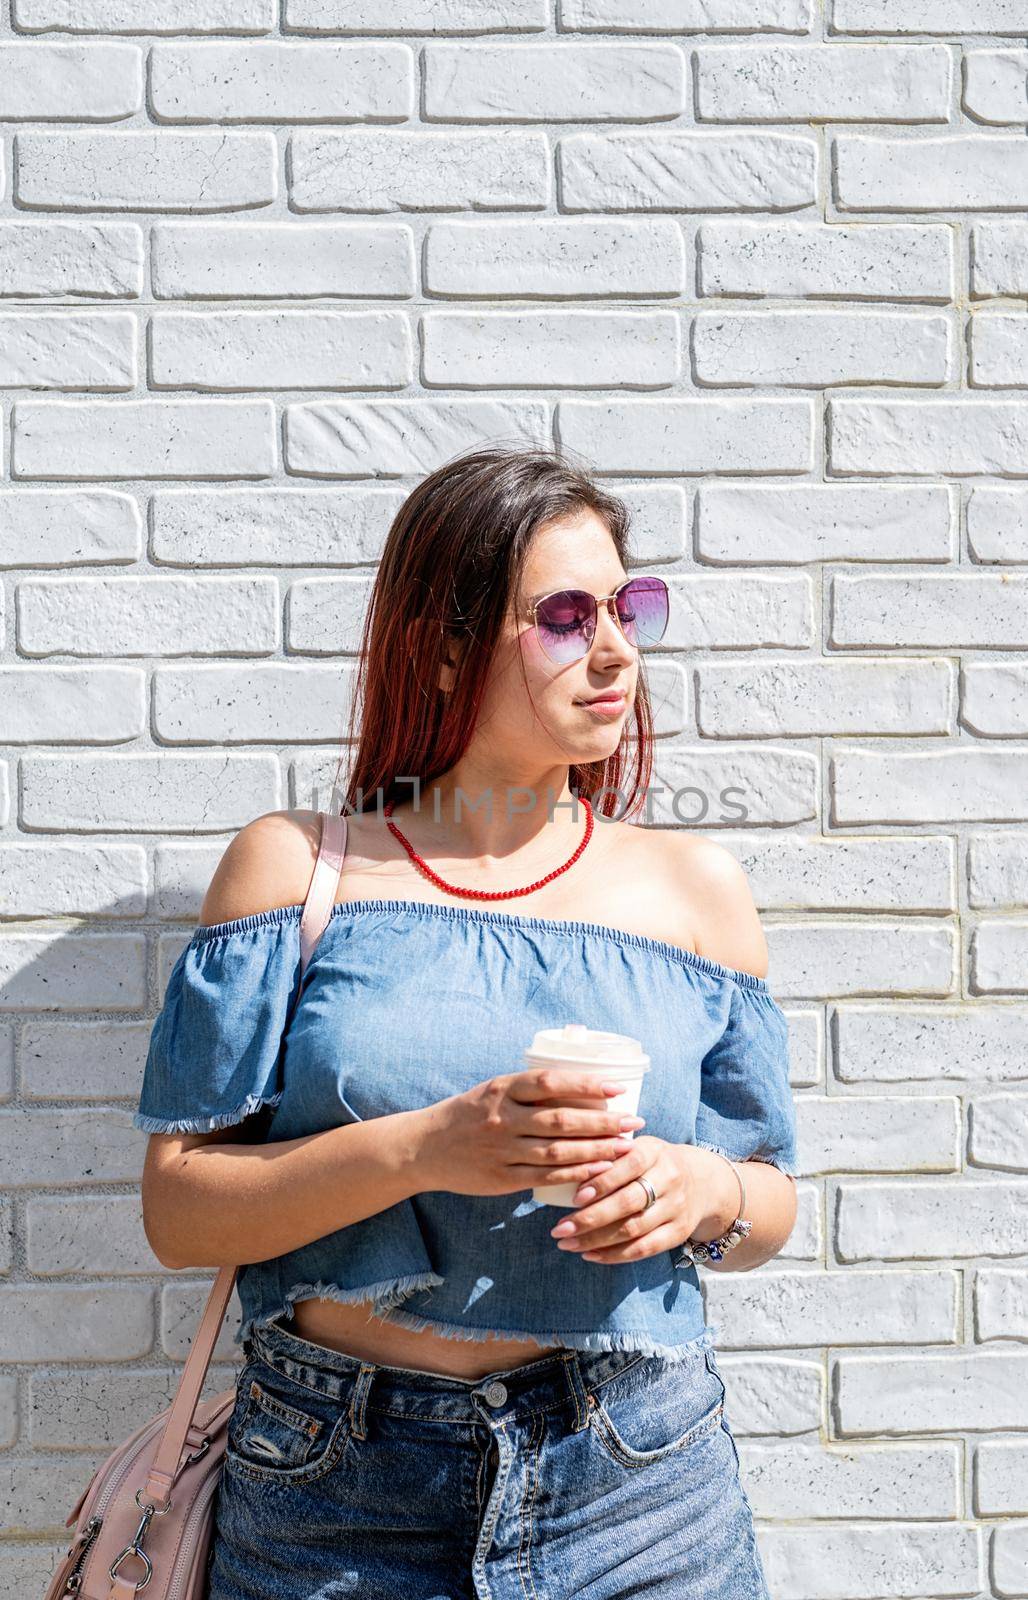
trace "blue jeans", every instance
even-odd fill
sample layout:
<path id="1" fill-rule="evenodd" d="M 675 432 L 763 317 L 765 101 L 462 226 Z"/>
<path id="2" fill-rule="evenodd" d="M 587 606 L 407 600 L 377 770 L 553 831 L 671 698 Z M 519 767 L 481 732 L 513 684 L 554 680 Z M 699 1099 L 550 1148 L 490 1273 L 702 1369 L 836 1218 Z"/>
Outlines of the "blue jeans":
<path id="1" fill-rule="evenodd" d="M 301 1339 L 276 1321 L 257 1326 L 246 1343 L 217 1500 L 209 1570 L 209 1600 L 571 1600 L 770 1600 L 735 1445 L 724 1411 L 725 1389 L 712 1348 L 675 1361 L 628 1352 L 596 1353 L 567 1349 L 473 1382 L 366 1362 Z"/>

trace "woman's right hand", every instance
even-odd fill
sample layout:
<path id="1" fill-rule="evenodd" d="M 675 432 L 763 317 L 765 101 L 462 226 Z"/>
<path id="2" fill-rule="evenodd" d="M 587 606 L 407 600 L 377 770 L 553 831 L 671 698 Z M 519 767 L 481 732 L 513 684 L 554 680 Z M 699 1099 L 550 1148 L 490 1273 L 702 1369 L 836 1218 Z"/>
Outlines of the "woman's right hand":
<path id="1" fill-rule="evenodd" d="M 614 1076 L 577 1072 L 572 1068 L 539 1067 L 487 1079 L 462 1094 L 448 1097 L 417 1112 L 421 1131 L 420 1167 L 426 1177 L 422 1188 L 471 1195 L 502 1195 L 545 1185 L 582 1182 L 604 1170 L 631 1147 L 631 1140 L 618 1136 L 624 1113 L 607 1110 L 608 1102 L 624 1089 L 606 1090 L 605 1083 L 617 1082 Z M 645 1123 L 643 1118 L 630 1119 L 634 1132 Z M 588 1107 L 570 1104 L 588 1100 Z"/>

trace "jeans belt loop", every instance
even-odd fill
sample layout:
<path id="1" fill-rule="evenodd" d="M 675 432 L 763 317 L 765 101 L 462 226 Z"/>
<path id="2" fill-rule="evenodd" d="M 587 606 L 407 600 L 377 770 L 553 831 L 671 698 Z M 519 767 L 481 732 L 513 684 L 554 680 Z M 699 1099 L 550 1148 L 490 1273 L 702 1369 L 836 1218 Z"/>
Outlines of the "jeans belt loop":
<path id="1" fill-rule="evenodd" d="M 582 1373 L 578 1352 L 572 1349 L 563 1358 L 565 1372 L 575 1407 L 574 1432 L 582 1431 L 590 1425 L 588 1397 Z"/>
<path id="2" fill-rule="evenodd" d="M 373 1379 L 378 1369 L 376 1365 L 362 1362 L 358 1376 L 354 1383 L 349 1406 L 351 1429 L 353 1436 L 362 1440 L 367 1438 L 366 1421 L 367 1402 Z"/>

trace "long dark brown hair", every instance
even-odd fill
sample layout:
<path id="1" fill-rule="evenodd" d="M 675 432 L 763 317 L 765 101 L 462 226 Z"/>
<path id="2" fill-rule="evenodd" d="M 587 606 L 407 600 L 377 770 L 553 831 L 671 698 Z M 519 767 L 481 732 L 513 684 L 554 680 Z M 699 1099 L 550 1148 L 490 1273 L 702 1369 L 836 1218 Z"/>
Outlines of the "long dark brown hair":
<path id="1" fill-rule="evenodd" d="M 426 785 L 451 769 L 467 749 L 476 725 L 491 660 L 535 530 L 550 521 L 589 507 L 606 523 L 621 563 L 628 566 L 629 509 L 596 485 L 563 454 L 534 448 L 481 449 L 444 464 L 414 487 L 392 521 L 380 559 L 364 623 L 347 740 L 354 753 L 345 790 L 345 808 L 349 814 L 413 798 L 412 776 Z M 569 766 L 569 785 L 573 793 L 590 799 L 599 815 L 632 815 L 642 803 L 652 770 L 652 711 L 640 658 L 635 701 L 617 749 L 605 761 Z M 466 639 L 447 694 L 439 688 L 439 672 L 447 656 L 448 636 Z"/>

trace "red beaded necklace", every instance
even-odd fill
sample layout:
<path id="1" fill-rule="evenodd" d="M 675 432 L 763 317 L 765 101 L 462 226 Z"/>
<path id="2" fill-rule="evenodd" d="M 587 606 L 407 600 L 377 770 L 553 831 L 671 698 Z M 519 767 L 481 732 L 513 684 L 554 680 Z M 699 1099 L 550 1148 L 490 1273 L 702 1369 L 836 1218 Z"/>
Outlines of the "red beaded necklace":
<path id="1" fill-rule="evenodd" d="M 391 820 L 394 803 L 391 799 L 383 809 L 390 830 L 403 846 L 413 863 L 445 892 L 458 896 L 486 900 L 499 900 L 528 894 L 540 888 L 570 868 L 583 852 L 591 838 L 594 820 L 592 807 L 588 799 L 582 795 L 581 799 L 586 811 L 586 823 L 584 836 L 570 858 L 562 865 L 535 882 L 521 888 L 493 892 L 463 888 L 447 883 L 432 870 Z"/>

